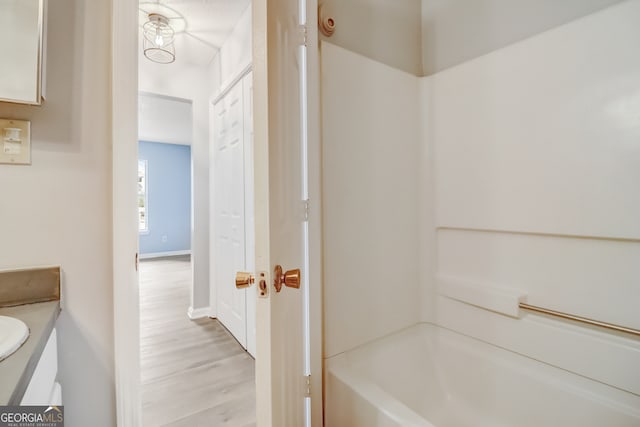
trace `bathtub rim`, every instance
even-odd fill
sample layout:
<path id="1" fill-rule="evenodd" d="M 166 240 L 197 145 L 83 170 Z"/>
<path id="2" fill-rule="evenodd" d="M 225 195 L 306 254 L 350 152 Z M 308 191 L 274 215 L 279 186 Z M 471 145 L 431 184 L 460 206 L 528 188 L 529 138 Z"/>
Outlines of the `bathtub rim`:
<path id="1" fill-rule="evenodd" d="M 359 396 L 375 407 L 379 411 L 393 421 L 404 427 L 438 427 L 404 404 L 401 400 L 385 391 L 377 384 L 364 378 L 353 370 L 345 352 L 333 357 L 331 365 L 326 371 L 328 376 L 333 376 L 355 392 Z"/>
<path id="2" fill-rule="evenodd" d="M 478 345 L 485 358 L 488 353 L 498 353 L 500 362 L 506 362 L 510 369 L 522 368 L 518 364 L 524 363 L 523 371 L 542 370 L 542 378 L 535 379 L 579 398 L 595 402 L 618 412 L 640 419 L 640 404 L 640 396 L 632 392 L 596 380 L 497 345 L 430 322 L 419 322 L 331 357 L 325 360 L 325 380 L 332 374 L 368 402 L 372 404 L 392 420 L 408 426 L 436 427 L 427 417 L 412 409 L 398 398 L 386 391 L 372 379 L 364 377 L 352 360 L 361 354 L 403 335 L 415 334 L 420 335 L 425 334 L 444 334 L 445 338 L 450 336 L 466 345 Z M 391 410 L 399 412 L 393 414 L 389 408 L 382 409 L 387 402 L 393 402 Z M 524 373 L 530 376 L 530 371 Z M 560 379 L 552 375 L 559 375 Z"/>

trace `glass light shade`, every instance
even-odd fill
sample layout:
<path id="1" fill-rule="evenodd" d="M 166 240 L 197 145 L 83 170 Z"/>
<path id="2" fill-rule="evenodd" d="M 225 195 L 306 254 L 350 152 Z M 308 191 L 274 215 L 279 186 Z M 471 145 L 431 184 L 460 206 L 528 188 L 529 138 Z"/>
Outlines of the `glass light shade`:
<path id="1" fill-rule="evenodd" d="M 169 25 L 169 21 L 165 16 L 158 14 L 152 13 L 148 15 L 150 20 L 143 25 L 143 47 L 144 55 L 149 59 L 154 62 L 165 64 L 175 62 L 174 29 Z"/>

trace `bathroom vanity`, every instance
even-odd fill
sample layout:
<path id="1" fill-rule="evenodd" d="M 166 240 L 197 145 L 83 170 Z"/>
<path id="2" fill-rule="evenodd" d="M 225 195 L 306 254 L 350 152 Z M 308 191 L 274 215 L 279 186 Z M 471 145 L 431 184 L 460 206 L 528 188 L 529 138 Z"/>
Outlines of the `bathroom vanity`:
<path id="1" fill-rule="evenodd" d="M 0 316 L 21 320 L 29 328 L 29 336 L 19 348 L 0 361 L 0 405 L 62 405 L 61 386 L 56 382 L 58 366 L 57 356 L 58 350 L 55 323 L 61 310 L 59 296 L 59 267 L 0 272 Z"/>

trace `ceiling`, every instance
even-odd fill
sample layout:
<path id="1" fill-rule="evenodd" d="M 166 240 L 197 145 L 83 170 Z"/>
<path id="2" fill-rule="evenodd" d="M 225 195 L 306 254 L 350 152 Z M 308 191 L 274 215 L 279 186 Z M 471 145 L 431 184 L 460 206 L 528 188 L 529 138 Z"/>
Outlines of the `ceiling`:
<path id="1" fill-rule="evenodd" d="M 183 65 L 208 65 L 230 34 L 244 11 L 249 5 L 251 0 L 159 0 L 155 1 L 141 0 L 139 4 L 139 17 L 140 29 L 147 20 L 147 15 L 151 12 L 160 13 L 170 19 L 170 23 L 176 32 L 175 41 L 176 61 L 172 64 Z"/>

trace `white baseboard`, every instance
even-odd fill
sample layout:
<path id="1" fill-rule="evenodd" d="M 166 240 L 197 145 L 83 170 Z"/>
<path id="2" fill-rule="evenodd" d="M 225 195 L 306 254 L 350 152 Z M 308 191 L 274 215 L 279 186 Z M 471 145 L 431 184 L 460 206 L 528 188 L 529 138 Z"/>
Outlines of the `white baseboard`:
<path id="1" fill-rule="evenodd" d="M 140 254 L 139 258 L 142 259 L 147 259 L 165 257 L 177 256 L 186 255 L 191 255 L 191 250 L 184 250 L 182 251 L 178 251 L 160 252 L 154 253 Z"/>
<path id="2" fill-rule="evenodd" d="M 209 307 L 206 307 L 195 309 L 193 307 L 189 307 L 188 311 L 188 315 L 191 320 L 199 319 L 202 318 L 211 317 L 211 311 Z"/>

